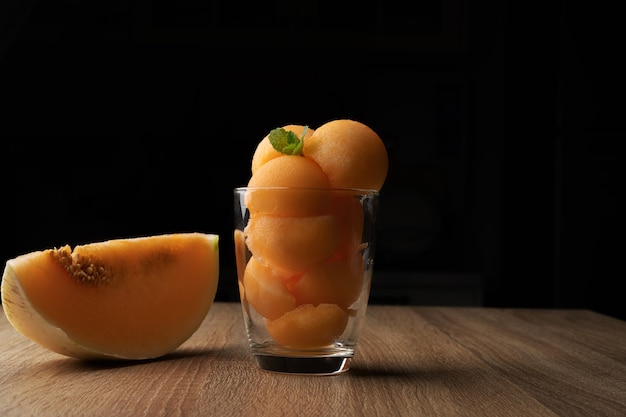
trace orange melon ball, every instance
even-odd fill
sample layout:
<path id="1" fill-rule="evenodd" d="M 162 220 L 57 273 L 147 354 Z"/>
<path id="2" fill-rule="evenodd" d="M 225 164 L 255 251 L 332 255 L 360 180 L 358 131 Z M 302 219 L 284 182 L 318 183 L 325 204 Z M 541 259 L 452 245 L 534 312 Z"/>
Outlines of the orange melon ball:
<path id="1" fill-rule="evenodd" d="M 352 188 L 380 190 L 387 177 L 388 169 L 388 156 L 386 148 L 379 135 L 366 125 L 357 121 L 346 119 L 340 119 L 328 122 L 317 128 L 312 136 L 304 142 L 303 154 L 317 163 L 328 176 L 332 187 L 337 188 Z"/>
<path id="2" fill-rule="evenodd" d="M 280 156 L 285 156 L 281 152 L 277 151 L 272 145 L 269 139 L 269 133 L 259 142 L 252 157 L 251 168 L 252 174 L 254 174 L 258 168 L 270 160 Z M 295 133 L 301 139 L 305 128 L 303 125 L 287 125 L 282 127 L 284 129 Z M 308 127 L 304 138 L 307 139 L 313 134 L 314 130 Z"/>
<path id="3" fill-rule="evenodd" d="M 308 217 L 278 217 L 261 215 L 251 216 L 245 230 L 246 242 L 252 254 L 264 263 L 285 271 L 293 273 L 300 273 L 306 270 L 312 265 L 325 261 L 335 252 L 339 240 L 337 220 L 333 215 L 327 215 Z"/>
<path id="4" fill-rule="evenodd" d="M 236 267 L 240 297 L 241 301 L 245 301 L 245 291 L 243 283 L 244 272 L 246 268 L 246 253 L 245 240 L 244 233 L 240 230 L 235 229 L 234 234 L 234 241 L 235 251 Z"/>
<path id="5" fill-rule="evenodd" d="M 288 277 L 278 271 L 259 262 L 255 257 L 251 257 L 245 270 L 243 282 L 247 301 L 256 311 L 264 317 L 270 319 L 276 319 L 296 307 L 295 298 L 288 290 L 286 284 L 286 280 Z"/>
<path id="6" fill-rule="evenodd" d="M 299 305 L 304 304 L 310 304 L 317 305 L 326 303 L 329 304 L 336 304 L 345 309 L 346 309 L 357 300 L 361 292 L 363 286 L 364 280 L 362 257 L 355 254 L 352 258 L 322 263 L 314 266 L 309 270 L 296 282 L 291 286 L 291 290 Z"/>
<path id="7" fill-rule="evenodd" d="M 266 320 L 266 327 L 271 337 L 280 345 L 301 348 L 315 348 L 329 345 L 342 334 L 347 325 L 349 317 L 347 313 L 337 305 L 331 304 L 321 304 L 317 306 L 306 304 L 298 307 L 275 320 Z"/>
<path id="8" fill-rule="evenodd" d="M 313 216 L 329 213 L 332 199 L 328 189 L 330 184 L 327 176 L 316 163 L 309 159 L 299 156 L 282 155 L 284 156 L 270 160 L 257 170 L 248 183 L 249 190 L 246 195 L 245 200 L 247 208 L 253 213 L 270 214 L 276 216 Z M 281 189 L 260 189 L 256 187 L 281 187 Z"/>
<path id="9" fill-rule="evenodd" d="M 364 228 L 364 212 L 360 202 L 357 197 L 351 193 L 334 193 L 332 213 L 336 218 L 339 225 L 339 240 L 337 256 L 341 258 L 354 254 L 360 250 Z"/>

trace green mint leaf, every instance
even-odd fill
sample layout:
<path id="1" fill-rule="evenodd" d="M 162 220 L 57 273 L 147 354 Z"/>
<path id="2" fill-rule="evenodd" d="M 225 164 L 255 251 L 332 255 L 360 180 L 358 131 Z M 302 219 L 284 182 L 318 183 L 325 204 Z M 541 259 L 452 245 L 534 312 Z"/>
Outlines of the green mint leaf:
<path id="1" fill-rule="evenodd" d="M 294 132 L 288 131 L 282 128 L 277 128 L 270 131 L 269 140 L 275 150 L 288 155 L 302 155 L 302 151 L 304 143 L 304 137 L 308 128 L 305 127 L 302 138 L 299 138 Z"/>

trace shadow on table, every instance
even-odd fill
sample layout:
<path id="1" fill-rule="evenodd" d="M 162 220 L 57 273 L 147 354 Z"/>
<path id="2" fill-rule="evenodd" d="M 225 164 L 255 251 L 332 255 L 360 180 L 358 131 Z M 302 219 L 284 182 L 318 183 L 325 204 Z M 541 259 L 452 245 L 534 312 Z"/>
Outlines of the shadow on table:
<path id="1" fill-rule="evenodd" d="M 154 363 L 186 360 L 191 359 L 196 360 L 200 359 L 223 360 L 234 360 L 246 352 L 234 346 L 216 349 L 180 348 L 159 358 L 134 360 L 114 359 L 87 360 L 61 357 L 58 361 L 50 361 L 45 364 L 41 364 L 41 366 L 51 367 L 58 371 L 60 369 L 69 372 L 76 372 L 93 371 L 122 368 L 133 367 Z"/>
<path id="2" fill-rule="evenodd" d="M 363 379 L 371 378 L 397 380 L 407 380 L 427 382 L 442 381 L 461 381 L 474 380 L 480 375 L 484 374 L 485 370 L 479 370 L 469 366 L 458 368 L 430 366 L 421 366 L 407 367 L 406 365 L 398 366 L 392 365 L 361 367 L 354 364 L 348 372 L 352 378 Z"/>

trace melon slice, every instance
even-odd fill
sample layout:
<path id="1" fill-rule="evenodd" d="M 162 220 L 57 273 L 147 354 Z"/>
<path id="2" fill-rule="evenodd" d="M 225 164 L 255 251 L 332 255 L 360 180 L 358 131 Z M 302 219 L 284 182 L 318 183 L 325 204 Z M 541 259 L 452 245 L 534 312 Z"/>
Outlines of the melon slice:
<path id="1" fill-rule="evenodd" d="M 210 310 L 216 294 L 219 274 L 219 235 L 196 233 L 180 233 L 163 235 L 112 240 L 76 246 L 73 250 L 68 246 L 29 253 L 6 261 L 1 287 L 2 306 L 9 321 L 17 331 L 49 350 L 71 357 L 86 359 L 150 359 L 162 356 L 176 349 L 196 331 Z"/>

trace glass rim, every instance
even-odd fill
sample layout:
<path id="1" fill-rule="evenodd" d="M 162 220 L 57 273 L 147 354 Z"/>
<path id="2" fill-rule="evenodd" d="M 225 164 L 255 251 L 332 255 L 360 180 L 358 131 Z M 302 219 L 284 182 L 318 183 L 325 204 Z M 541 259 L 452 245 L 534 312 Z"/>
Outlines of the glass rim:
<path id="1" fill-rule="evenodd" d="M 240 192 L 260 190 L 274 190 L 278 191 L 283 190 L 310 191 L 323 191 L 338 192 L 358 194 L 369 195 L 378 195 L 380 191 L 373 189 L 352 188 L 346 187 L 297 187 L 275 186 L 254 186 L 250 187 L 246 186 L 242 186 L 238 187 L 235 187 L 233 191 L 236 192 Z"/>

